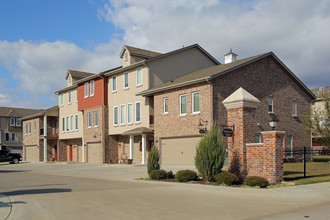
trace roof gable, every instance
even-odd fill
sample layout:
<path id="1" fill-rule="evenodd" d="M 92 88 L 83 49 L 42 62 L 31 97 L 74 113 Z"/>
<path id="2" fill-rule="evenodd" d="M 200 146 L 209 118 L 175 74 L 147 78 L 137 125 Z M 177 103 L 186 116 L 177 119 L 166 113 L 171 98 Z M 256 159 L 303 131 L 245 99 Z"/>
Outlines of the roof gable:
<path id="1" fill-rule="evenodd" d="M 94 73 L 83 72 L 81 71 L 72 70 L 68 70 L 66 75 L 66 79 L 68 79 L 69 75 L 70 74 L 72 78 L 72 79 L 77 80 L 90 76 L 95 75 Z"/>
<path id="2" fill-rule="evenodd" d="M 138 56 L 142 57 L 147 58 L 155 57 L 161 55 L 161 53 L 156 52 L 143 49 L 133 47 L 126 45 L 124 45 L 120 53 L 120 58 L 123 58 L 124 55 L 126 50 L 128 50 L 131 56 Z"/>
<path id="3" fill-rule="evenodd" d="M 4 107 L 0 107 L 0 117 L 24 117 L 33 114 L 39 113 L 45 110 L 41 109 L 30 109 L 20 108 Z"/>

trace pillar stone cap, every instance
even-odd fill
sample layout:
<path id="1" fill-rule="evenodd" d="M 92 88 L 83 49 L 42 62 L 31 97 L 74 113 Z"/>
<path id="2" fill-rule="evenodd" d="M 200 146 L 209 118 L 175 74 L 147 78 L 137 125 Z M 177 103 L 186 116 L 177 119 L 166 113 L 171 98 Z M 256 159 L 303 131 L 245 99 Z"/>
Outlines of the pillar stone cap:
<path id="1" fill-rule="evenodd" d="M 245 107 L 256 108 L 260 101 L 255 97 L 244 89 L 244 88 L 241 87 L 238 89 L 233 93 L 229 96 L 222 102 L 225 106 L 228 109 L 241 107 Z"/>
<path id="2" fill-rule="evenodd" d="M 265 131 L 261 132 L 261 134 L 284 134 L 287 132 L 283 131 Z"/>

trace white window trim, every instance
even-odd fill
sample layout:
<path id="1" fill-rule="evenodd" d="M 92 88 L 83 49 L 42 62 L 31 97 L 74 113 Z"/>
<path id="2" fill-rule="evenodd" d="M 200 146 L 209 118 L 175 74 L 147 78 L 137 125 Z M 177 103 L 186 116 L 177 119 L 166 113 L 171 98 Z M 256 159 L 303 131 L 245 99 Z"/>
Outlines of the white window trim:
<path id="1" fill-rule="evenodd" d="M 34 132 L 36 132 L 36 121 L 34 121 Z"/>
<path id="2" fill-rule="evenodd" d="M 69 105 L 72 104 L 72 94 L 71 89 L 68 93 L 68 103 Z"/>
<path id="3" fill-rule="evenodd" d="M 66 116 L 66 132 L 69 132 L 70 131 L 69 126 L 69 116 Z"/>
<path id="4" fill-rule="evenodd" d="M 16 126 L 20 127 L 22 124 L 20 118 L 16 118 Z M 18 125 L 18 120 L 20 123 Z"/>
<path id="5" fill-rule="evenodd" d="M 114 126 L 118 126 L 119 124 L 119 107 L 118 106 L 114 106 L 113 109 L 113 124 Z M 115 124 L 115 108 L 117 108 L 117 124 Z"/>
<path id="6" fill-rule="evenodd" d="M 26 121 L 25 126 L 25 135 L 29 134 L 28 133 L 28 123 Z"/>
<path id="7" fill-rule="evenodd" d="M 268 113 L 274 113 L 274 98 L 272 97 L 268 97 L 267 108 Z M 272 101 L 271 105 L 272 107 L 272 111 L 269 111 L 269 99 L 273 100 Z"/>
<path id="8" fill-rule="evenodd" d="M 142 68 L 140 66 L 138 69 L 137 67 L 136 74 L 136 85 L 138 86 L 142 86 L 143 84 L 142 72 Z M 138 82 L 138 70 L 141 70 L 141 82 L 139 85 Z"/>
<path id="9" fill-rule="evenodd" d="M 78 87 L 76 90 L 76 104 L 78 101 Z"/>
<path id="10" fill-rule="evenodd" d="M 137 101 L 139 102 L 135 102 L 135 123 L 141 123 L 142 110 L 141 105 L 141 101 Z M 137 117 L 137 108 L 136 107 L 137 103 L 140 103 L 140 119 L 138 122 Z"/>
<path id="11" fill-rule="evenodd" d="M 181 97 L 185 96 L 186 98 L 186 112 L 187 110 L 187 95 L 185 94 L 183 94 L 179 96 L 179 100 L 180 112 L 179 111 L 181 117 L 182 116 L 186 116 L 187 115 L 187 111 L 186 113 L 180 113 L 182 112 L 181 105 Z"/>
<path id="12" fill-rule="evenodd" d="M 70 118 L 70 122 L 71 132 L 75 131 L 74 130 L 74 125 L 75 127 L 74 122 L 74 115 L 71 115 Z"/>
<path id="13" fill-rule="evenodd" d="M 13 131 L 13 133 L 11 133 L 10 140 L 10 142 L 16 142 L 16 135 Z M 13 140 L 13 136 L 14 134 L 14 138 Z"/>
<path id="14" fill-rule="evenodd" d="M 32 131 L 31 126 L 31 122 L 29 122 L 29 136 L 31 133 L 31 129 Z"/>
<path id="15" fill-rule="evenodd" d="M 111 83 L 112 87 L 112 91 L 113 93 L 117 92 L 117 76 L 113 76 L 112 79 L 112 85 Z M 115 80 L 115 91 L 114 88 L 114 78 Z"/>
<path id="16" fill-rule="evenodd" d="M 98 127 L 98 112 L 96 112 L 98 111 L 94 112 L 94 127 Z M 97 121 L 95 117 L 95 116 L 97 113 Z M 97 124 L 96 125 L 96 123 L 97 123 Z"/>
<path id="17" fill-rule="evenodd" d="M 64 106 L 64 94 L 62 92 L 60 96 L 61 106 Z"/>
<path id="18" fill-rule="evenodd" d="M 127 124 L 129 125 L 133 124 L 134 118 L 134 114 L 133 103 L 128 103 L 127 105 Z M 129 117 L 129 107 L 128 106 L 131 105 L 132 107 L 131 120 L 133 121 L 130 122 L 128 121 L 129 119 L 128 115 Z"/>
<path id="19" fill-rule="evenodd" d="M 17 138 L 17 142 L 22 142 L 22 133 L 19 132 L 16 134 Z M 19 133 L 21 137 L 19 139 Z M 1 137 L 0 136 L 0 138 L 1 138 Z"/>
<path id="20" fill-rule="evenodd" d="M 163 106 L 164 104 L 163 109 L 163 114 L 167 114 L 170 112 L 167 111 L 166 113 L 165 108 L 165 100 L 167 100 L 167 105 L 169 105 L 168 98 L 164 98 L 163 101 Z"/>
<path id="21" fill-rule="evenodd" d="M 127 105 L 124 104 L 120 105 L 120 126 L 121 125 L 125 125 L 126 123 L 126 118 L 124 118 L 124 122 L 123 124 L 121 118 L 122 116 L 122 109 L 121 111 L 122 108 L 121 107 L 124 106 L 124 117 L 126 117 L 126 106 Z"/>
<path id="22" fill-rule="evenodd" d="M 65 131 L 65 117 L 62 117 L 62 133 L 66 132 Z"/>
<path id="23" fill-rule="evenodd" d="M 92 122 L 92 114 L 90 113 L 88 113 L 87 118 L 88 116 L 87 121 L 87 127 L 90 128 L 91 128 Z"/>
<path id="24" fill-rule="evenodd" d="M 195 94 L 199 94 L 199 110 L 201 105 L 200 104 L 200 92 L 193 92 L 192 95 L 192 114 L 200 114 L 200 110 L 198 111 L 194 111 L 194 96 Z"/>
<path id="25" fill-rule="evenodd" d="M 293 111 L 293 104 L 295 104 L 295 108 L 294 106 L 295 110 L 295 114 L 292 114 L 293 117 L 297 117 L 298 116 L 297 112 L 298 112 L 297 106 L 297 102 L 293 100 L 292 103 L 292 111 Z M 293 113 L 293 112 L 292 112 L 292 113 Z"/>
<path id="26" fill-rule="evenodd" d="M 15 126 L 15 118 L 14 117 L 10 117 L 10 126 Z M 14 123 L 12 125 L 12 119 L 14 119 Z"/>
<path id="27" fill-rule="evenodd" d="M 123 82 L 124 90 L 129 89 L 129 72 L 124 72 L 123 77 Z M 126 73 L 128 77 L 127 78 L 127 87 L 125 87 L 125 77 Z"/>
<path id="28" fill-rule="evenodd" d="M 78 114 L 75 114 L 75 131 L 78 131 L 79 129 L 79 118 Z"/>
<path id="29" fill-rule="evenodd" d="M 95 82 L 93 79 L 90 83 L 90 97 L 93 97 L 95 94 Z"/>
<path id="30" fill-rule="evenodd" d="M 88 98 L 89 92 L 89 84 L 87 81 L 84 85 L 84 98 Z M 86 91 L 87 89 L 87 93 Z"/>

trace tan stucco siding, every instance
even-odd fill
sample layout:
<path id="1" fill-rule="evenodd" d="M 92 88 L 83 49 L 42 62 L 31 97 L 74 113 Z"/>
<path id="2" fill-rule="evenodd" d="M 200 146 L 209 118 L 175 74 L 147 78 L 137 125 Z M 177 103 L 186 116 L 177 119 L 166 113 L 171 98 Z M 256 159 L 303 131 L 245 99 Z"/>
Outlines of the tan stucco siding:
<path id="1" fill-rule="evenodd" d="M 113 76 L 109 77 L 108 82 L 108 88 L 109 118 L 109 135 L 120 134 L 124 132 L 135 128 L 142 127 L 149 127 L 149 99 L 145 97 L 134 95 L 140 92 L 146 90 L 148 87 L 148 67 L 142 67 L 142 85 L 137 86 L 137 69 L 133 69 L 129 71 L 129 88 L 124 90 L 124 72 L 120 73 L 116 75 L 117 84 L 117 88 L 116 92 L 112 92 L 112 84 Z M 128 117 L 127 118 L 128 106 L 129 103 L 133 104 L 133 123 L 128 125 L 127 121 Z M 135 118 L 136 110 L 136 103 L 141 101 L 141 122 L 136 122 Z M 125 104 L 125 124 L 121 125 L 120 120 L 120 106 Z M 118 108 L 118 125 L 114 127 L 114 108 L 116 105 Z"/>
<path id="2" fill-rule="evenodd" d="M 198 49 L 196 48 L 193 48 L 168 56 L 162 58 L 149 63 L 148 62 L 150 74 L 150 86 L 151 88 L 164 82 L 177 78 L 193 71 L 205 68 L 216 65 L 217 64 L 213 61 Z"/>
<path id="3" fill-rule="evenodd" d="M 76 89 L 72 89 L 74 90 L 71 90 L 71 104 L 68 103 L 69 99 L 69 91 L 63 92 L 64 103 L 65 104 L 61 105 L 61 94 L 59 94 L 58 104 L 59 106 L 59 139 L 64 139 L 81 138 L 83 135 L 83 117 L 82 112 L 78 111 L 78 102 L 76 102 Z M 78 130 L 75 129 L 75 117 L 76 113 L 78 116 Z M 69 117 L 69 131 L 66 130 L 66 117 Z M 73 116 L 73 127 L 73 131 L 71 128 L 71 116 Z M 65 130 L 63 133 L 63 118 L 65 118 Z"/>

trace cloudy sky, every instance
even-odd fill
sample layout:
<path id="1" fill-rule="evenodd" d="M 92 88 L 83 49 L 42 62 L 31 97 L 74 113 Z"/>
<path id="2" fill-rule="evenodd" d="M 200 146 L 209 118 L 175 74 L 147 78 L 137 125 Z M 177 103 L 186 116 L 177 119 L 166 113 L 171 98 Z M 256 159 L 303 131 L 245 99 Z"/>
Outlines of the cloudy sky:
<path id="1" fill-rule="evenodd" d="M 310 88 L 325 86 L 330 84 L 330 0 L 308 0 L 202 0 L 100 0 L 1 0 L 0 5 L 0 106 L 39 108 L 46 108 L 58 104 L 54 91 L 65 87 L 65 74 L 68 69 L 97 73 L 120 65 L 119 53 L 124 44 L 164 53 L 173 50 L 196 43 L 200 45 L 223 64 L 224 56 L 230 48 L 242 58 L 266 52 L 272 51 Z"/>

